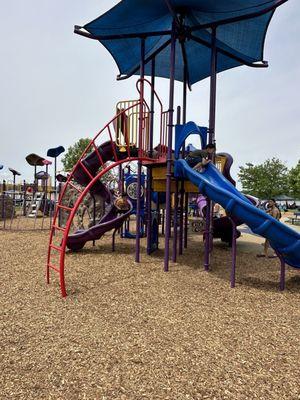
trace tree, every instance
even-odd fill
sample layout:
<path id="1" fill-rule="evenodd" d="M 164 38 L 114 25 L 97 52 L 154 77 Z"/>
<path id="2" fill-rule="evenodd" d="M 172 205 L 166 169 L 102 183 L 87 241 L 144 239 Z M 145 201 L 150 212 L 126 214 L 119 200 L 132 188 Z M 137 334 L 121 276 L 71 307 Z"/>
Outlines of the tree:
<path id="1" fill-rule="evenodd" d="M 239 179 L 242 185 L 243 191 L 248 194 L 264 199 L 269 199 L 288 192 L 288 170 L 284 163 L 275 157 L 271 159 L 267 159 L 263 164 L 255 165 L 247 163 L 245 167 L 240 167 L 240 170 L 238 174 Z"/>
<path id="2" fill-rule="evenodd" d="M 293 197 L 298 198 L 300 198 L 300 160 L 299 160 L 296 166 L 289 171 L 288 180 L 289 187 L 290 189 L 290 193 Z"/>
<path id="3" fill-rule="evenodd" d="M 74 144 L 75 145 L 69 147 L 65 155 L 62 159 L 62 163 L 66 172 L 71 171 L 90 142 L 92 140 L 87 138 L 82 138 Z"/>

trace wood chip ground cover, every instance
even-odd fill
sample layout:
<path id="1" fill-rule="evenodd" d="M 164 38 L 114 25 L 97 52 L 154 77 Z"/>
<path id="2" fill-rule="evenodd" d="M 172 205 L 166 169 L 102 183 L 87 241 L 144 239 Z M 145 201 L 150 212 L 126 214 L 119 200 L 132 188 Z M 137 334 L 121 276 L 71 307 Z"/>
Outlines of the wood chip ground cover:
<path id="1" fill-rule="evenodd" d="M 144 240 L 141 265 L 134 262 L 134 241 L 117 239 L 116 253 L 112 254 L 109 236 L 79 253 L 67 255 L 66 280 L 69 297 L 61 300 L 57 277 L 53 273 L 51 284 L 45 285 L 44 274 L 48 237 L 46 232 L 0 232 L 0 262 L 1 272 L 0 295 L 0 399 L 89 399 L 105 400 L 116 399 L 174 399 L 178 400 L 207 399 L 300 399 L 299 380 L 300 354 L 299 350 L 300 316 L 299 308 L 300 292 L 300 278 L 297 271 L 288 268 L 286 292 L 278 292 L 279 266 L 275 259 L 258 259 L 254 256 L 262 247 L 245 234 L 239 242 L 238 249 L 237 287 L 232 291 L 229 286 L 230 252 L 222 243 L 216 243 L 211 272 L 205 273 L 202 268 L 203 250 L 199 237 L 191 236 L 188 249 L 167 274 L 162 271 L 163 249 L 151 256 L 146 256 Z"/>

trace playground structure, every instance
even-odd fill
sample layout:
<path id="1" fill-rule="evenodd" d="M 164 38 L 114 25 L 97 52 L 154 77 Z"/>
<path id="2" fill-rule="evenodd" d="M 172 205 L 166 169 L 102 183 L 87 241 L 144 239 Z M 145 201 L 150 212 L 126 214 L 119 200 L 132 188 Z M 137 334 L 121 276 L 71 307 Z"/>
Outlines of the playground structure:
<path id="1" fill-rule="evenodd" d="M 153 230 L 151 201 L 153 192 L 165 193 L 166 199 L 164 262 L 164 272 L 169 270 L 171 232 L 173 232 L 173 243 L 172 260 L 176 261 L 187 245 L 188 201 L 189 193 L 199 192 L 206 197 L 204 270 L 208 271 L 210 266 L 210 256 L 213 250 L 213 237 L 216 232 L 213 222 L 213 203 L 219 203 L 226 211 L 226 221 L 230 223 L 232 252 L 231 275 L 231 287 L 235 287 L 237 225 L 246 222 L 253 232 L 267 238 L 281 261 L 280 290 L 284 288 L 285 263 L 300 269 L 300 235 L 260 210 L 246 197 L 237 190 L 225 166 L 225 157 L 210 156 L 210 162 L 201 173 L 193 170 L 186 161 L 186 141 L 192 135 L 200 136 L 202 149 L 207 144 L 215 144 L 216 85 L 218 72 L 241 65 L 259 68 L 269 66 L 263 59 L 263 50 L 266 31 L 275 9 L 286 1 L 257 2 L 255 7 L 251 4 L 239 5 L 235 11 L 228 2 L 220 1 L 211 9 L 204 4 L 200 7 L 194 2 L 164 0 L 160 2 L 146 3 L 135 1 L 123 1 L 108 12 L 83 27 L 75 26 L 75 33 L 103 43 L 113 56 L 120 70 L 119 80 L 126 79 L 137 73 L 140 77 L 137 83 L 138 99 L 118 102 L 116 114 L 92 140 L 68 177 L 59 199 L 50 235 L 47 263 L 47 282 L 50 282 L 50 270 L 59 273 L 62 296 L 66 296 L 65 273 L 65 254 L 67 246 L 71 248 L 73 239 L 80 240 L 80 248 L 89 240 L 95 241 L 108 231 L 118 229 L 125 220 L 125 215 L 107 213 L 105 218 L 88 230 L 72 232 L 73 221 L 78 209 L 88 194 L 103 193 L 107 190 L 101 181 L 110 170 L 125 163 L 136 162 L 138 166 L 136 181 L 136 234 L 135 261 L 140 263 L 140 249 L 142 209 L 141 199 L 142 187 L 142 167 L 147 168 L 146 191 L 146 227 L 147 251 L 150 255 L 152 236 L 158 233 Z M 210 91 L 209 128 L 200 127 L 195 122 L 186 122 L 187 90 L 193 83 L 210 76 Z M 155 88 L 156 76 L 169 78 L 170 85 L 168 111 L 165 110 Z M 177 108 L 177 121 L 174 134 L 174 80 L 183 82 L 182 106 Z M 72 188 L 78 195 L 71 206 L 64 205 L 65 193 Z M 68 215 L 63 226 L 59 225 L 59 214 L 63 211 Z M 150 90 L 149 100 L 146 100 L 146 89 Z M 151 81 L 145 80 L 145 75 L 151 75 Z M 133 2 L 137 8 L 132 14 Z M 172 192 L 175 200 L 172 208 Z"/>
<path id="2" fill-rule="evenodd" d="M 55 173 L 54 175 L 54 188 L 52 187 L 51 180 L 49 173 L 49 168 L 52 162 L 36 154 L 32 153 L 25 157 L 28 164 L 34 167 L 34 173 L 32 182 L 27 182 L 24 180 L 16 184 L 16 177 L 22 175 L 13 168 L 7 168 L 13 175 L 13 179 L 12 183 L 5 180 L 0 184 L 0 191 L 1 195 L 0 200 L 0 229 L 5 230 L 49 230 L 51 226 L 54 212 L 56 195 L 57 191 Z M 38 167 L 44 167 L 45 170 L 36 171 Z M 56 173 L 56 163 L 55 165 L 55 171 Z"/>

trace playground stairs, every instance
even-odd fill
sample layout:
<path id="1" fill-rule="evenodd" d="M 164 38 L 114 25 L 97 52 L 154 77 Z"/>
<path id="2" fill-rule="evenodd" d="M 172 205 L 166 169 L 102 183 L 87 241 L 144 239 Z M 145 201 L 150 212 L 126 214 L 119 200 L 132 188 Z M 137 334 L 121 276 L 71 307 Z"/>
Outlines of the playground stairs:
<path id="1" fill-rule="evenodd" d="M 28 216 L 29 218 L 33 218 L 37 217 L 41 204 L 43 199 L 44 193 L 37 192 L 37 194 L 36 192 L 30 206 L 27 217 Z"/>

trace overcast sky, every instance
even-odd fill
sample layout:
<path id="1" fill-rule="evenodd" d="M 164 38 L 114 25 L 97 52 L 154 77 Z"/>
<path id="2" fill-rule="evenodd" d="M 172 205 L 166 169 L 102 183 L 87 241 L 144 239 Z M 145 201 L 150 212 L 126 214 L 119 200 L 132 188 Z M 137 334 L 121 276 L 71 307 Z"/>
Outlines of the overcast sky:
<path id="1" fill-rule="evenodd" d="M 84 25 L 114 5 L 118 1 L 100 0 L 16 0 L 1 2 L 1 23 L 0 30 L 1 44 L 0 85 L 1 90 L 0 105 L 1 114 L 0 123 L 0 164 L 20 170 L 24 179 L 32 178 L 32 167 L 28 166 L 25 160 L 26 155 L 33 152 L 45 157 L 48 148 L 62 145 L 66 148 L 82 137 L 91 137 L 113 116 L 116 101 L 135 97 L 135 77 L 128 81 L 116 82 L 117 68 L 109 53 L 97 42 L 73 34 L 73 25 Z M 236 176 L 239 166 L 248 162 L 259 163 L 273 156 L 278 157 L 290 167 L 296 164 L 300 156 L 300 0 L 290 0 L 276 11 L 269 28 L 266 40 L 265 57 L 271 66 L 267 69 L 237 68 L 218 75 L 217 123 L 216 132 L 218 150 L 231 153 L 235 162 L 232 175 Z M 208 124 L 208 80 L 194 85 L 188 101 L 188 119 L 203 125 Z M 168 95 L 168 80 L 158 79 L 157 90 L 166 102 Z M 6 170 L 0 171 L 0 179 L 10 177 Z M 176 90 L 180 93 L 179 83 Z"/>

